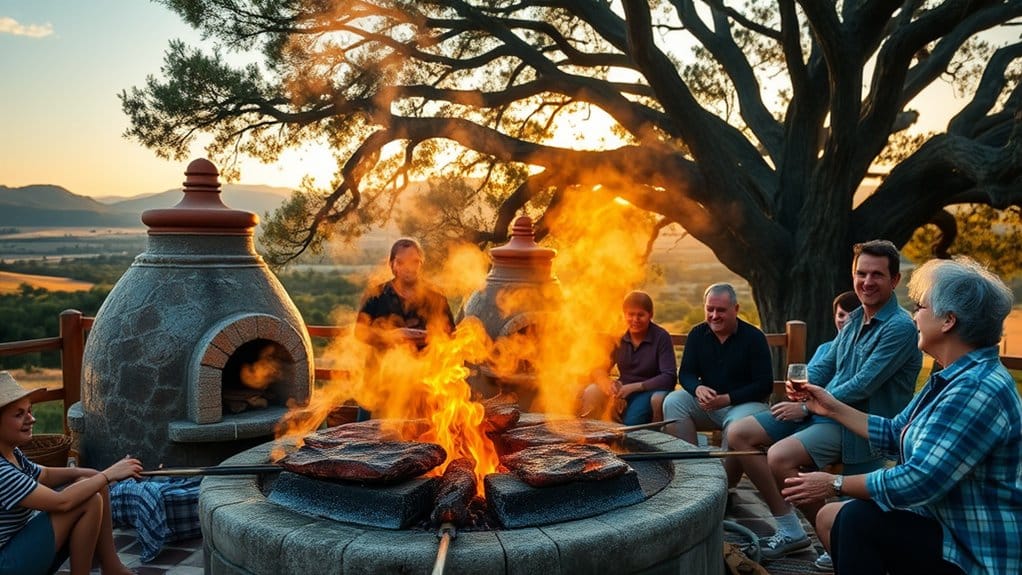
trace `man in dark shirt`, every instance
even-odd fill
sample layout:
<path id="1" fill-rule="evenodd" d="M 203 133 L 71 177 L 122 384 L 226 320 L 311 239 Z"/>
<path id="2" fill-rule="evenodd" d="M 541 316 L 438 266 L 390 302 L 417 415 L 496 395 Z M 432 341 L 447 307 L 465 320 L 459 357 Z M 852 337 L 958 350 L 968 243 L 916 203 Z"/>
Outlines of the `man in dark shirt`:
<path id="1" fill-rule="evenodd" d="M 633 291 L 625 297 L 622 307 L 623 314 L 627 329 L 618 342 L 611 359 L 618 371 L 618 379 L 612 379 L 607 371 L 598 371 L 594 374 L 597 382 L 587 387 L 583 394 L 581 411 L 584 415 L 594 417 L 601 416 L 608 398 L 613 398 L 616 409 L 611 415 L 611 419 L 617 419 L 626 425 L 649 423 L 653 415 L 651 400 L 654 393 L 666 393 L 674 388 L 676 381 L 676 361 L 670 334 L 663 328 L 653 322 L 653 302 L 649 295 L 640 291 Z"/>
<path id="2" fill-rule="evenodd" d="M 424 260 L 424 253 L 419 243 L 413 239 L 403 238 L 395 242 L 390 251 L 389 264 L 394 277 L 389 281 L 375 286 L 367 292 L 360 307 L 355 327 L 355 336 L 372 347 L 374 351 L 367 356 L 365 370 L 365 379 L 373 383 L 381 394 L 387 392 L 382 382 L 378 382 L 381 359 L 386 350 L 397 346 L 406 345 L 421 350 L 427 345 L 427 333 L 451 333 L 454 329 L 454 319 L 446 297 L 421 277 L 421 270 Z M 360 406 L 356 419 L 363 421 L 371 417 L 370 411 Z"/>
<path id="3" fill-rule="evenodd" d="M 366 295 L 360 308 L 355 329 L 355 336 L 377 348 L 384 348 L 406 342 L 421 348 L 425 345 L 427 332 L 436 330 L 451 333 L 454 328 L 454 319 L 446 297 L 421 277 L 421 270 L 424 260 L 424 252 L 417 241 L 403 237 L 393 244 L 390 252 L 389 265 L 394 276 L 391 280 L 373 287 Z"/>
<path id="4" fill-rule="evenodd" d="M 668 432 L 693 444 L 697 442 L 696 431 L 725 430 L 730 423 L 767 409 L 767 401 L 773 385 L 772 365 L 767 340 L 762 331 L 738 318 L 739 306 L 734 288 L 725 282 L 708 286 L 704 294 L 705 322 L 698 324 L 688 334 L 679 371 L 679 379 L 683 389 L 669 394 L 663 405 L 665 419 L 678 419 L 677 423 L 667 426 Z M 742 469 L 731 458 L 724 462 L 730 485 L 738 482 Z"/>

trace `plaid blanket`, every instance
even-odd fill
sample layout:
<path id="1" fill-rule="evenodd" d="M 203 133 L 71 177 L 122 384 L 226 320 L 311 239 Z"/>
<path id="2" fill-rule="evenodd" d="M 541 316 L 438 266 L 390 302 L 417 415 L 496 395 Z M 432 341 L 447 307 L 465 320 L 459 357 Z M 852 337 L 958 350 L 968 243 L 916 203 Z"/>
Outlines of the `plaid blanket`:
<path id="1" fill-rule="evenodd" d="M 110 495 L 112 519 L 116 525 L 133 527 L 137 532 L 142 562 L 151 562 L 167 542 L 193 538 L 201 536 L 197 505 L 201 478 L 150 478 L 142 481 L 121 481 L 110 487 Z"/>

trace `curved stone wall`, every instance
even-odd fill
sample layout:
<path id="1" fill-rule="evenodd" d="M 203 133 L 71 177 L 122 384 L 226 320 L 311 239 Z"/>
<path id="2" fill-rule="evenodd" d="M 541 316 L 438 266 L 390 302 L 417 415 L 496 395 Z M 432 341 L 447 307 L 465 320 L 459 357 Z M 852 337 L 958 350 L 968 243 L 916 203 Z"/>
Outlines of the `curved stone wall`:
<path id="1" fill-rule="evenodd" d="M 724 574 L 722 523 L 726 498 L 726 479 L 720 460 L 690 460 L 671 463 L 675 477 L 666 487 L 640 503 L 591 518 L 532 528 L 460 533 L 451 546 L 446 565 L 447 573 L 490 575 L 503 574 L 681 573 Z M 266 575 L 320 573 L 349 574 L 380 573 L 430 573 L 439 547 L 435 533 L 415 530 L 394 531 L 364 528 L 300 514 L 267 501 L 255 476 L 207 477 L 202 484 L 199 505 L 206 555 L 206 573 Z M 693 447 L 662 433 L 640 432 L 629 435 L 644 449 L 682 451 Z M 264 444 L 229 459 L 225 464 L 266 463 L 272 444 Z"/>

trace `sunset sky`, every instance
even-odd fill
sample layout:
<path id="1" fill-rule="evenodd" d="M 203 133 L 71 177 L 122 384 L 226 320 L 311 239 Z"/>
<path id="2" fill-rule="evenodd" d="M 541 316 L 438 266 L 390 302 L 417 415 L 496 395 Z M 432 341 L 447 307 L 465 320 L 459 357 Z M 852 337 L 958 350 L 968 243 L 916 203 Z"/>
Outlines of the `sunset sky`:
<path id="1" fill-rule="evenodd" d="M 0 77 L 5 78 L 0 93 L 0 185 L 57 184 L 84 196 L 124 196 L 162 191 L 180 186 L 186 162 L 170 162 L 157 158 L 153 152 L 121 136 L 128 124 L 117 96 L 122 90 L 143 84 L 147 75 L 158 74 L 169 39 L 182 39 L 193 45 L 200 44 L 200 37 L 166 7 L 141 0 L 0 0 Z M 296 187 L 303 173 L 312 172 L 322 186 L 328 184 L 333 167 L 327 152 L 292 152 L 284 162 L 268 166 L 253 162 L 243 163 L 241 182 Z M 917 103 L 924 112 L 920 125 L 922 129 L 940 129 L 960 103 L 954 103 L 950 89 L 943 85 L 925 93 L 925 102 Z M 1018 37 L 1017 29 L 997 31 L 999 38 Z M 191 157 L 202 156 L 201 147 Z M 929 115 L 926 109 L 939 111 Z"/>

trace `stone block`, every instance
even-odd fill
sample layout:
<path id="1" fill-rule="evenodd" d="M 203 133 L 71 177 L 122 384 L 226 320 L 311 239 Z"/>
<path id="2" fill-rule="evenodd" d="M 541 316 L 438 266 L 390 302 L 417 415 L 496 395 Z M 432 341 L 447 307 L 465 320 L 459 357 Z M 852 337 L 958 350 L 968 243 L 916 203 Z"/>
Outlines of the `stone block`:
<path id="1" fill-rule="evenodd" d="M 201 362 L 202 365 L 214 368 L 221 369 L 226 365 L 229 355 L 215 346 L 209 345 L 205 350 Z"/>
<path id="2" fill-rule="evenodd" d="M 424 531 L 378 531 L 370 530 L 347 545 L 344 552 L 343 575 L 359 575 L 383 573 L 398 574 L 429 573 L 435 562 L 438 546 L 438 541 L 434 532 Z M 456 573 L 453 569 L 448 573 Z"/>
<path id="3" fill-rule="evenodd" d="M 315 479 L 284 471 L 277 479 L 268 500 L 288 508 L 315 517 L 323 517 L 346 523 L 389 529 L 405 529 L 431 511 L 438 478 L 417 478 L 394 485 L 364 485 L 353 482 L 333 482 Z"/>
<path id="4" fill-rule="evenodd" d="M 285 537 L 281 560 L 286 573 L 313 573 L 327 575 L 340 575 L 343 570 L 343 553 L 349 543 L 364 533 L 363 529 L 343 525 L 339 523 L 321 521 L 292 531 Z"/>
<path id="5" fill-rule="evenodd" d="M 193 383 L 195 389 L 190 389 L 187 395 L 187 402 L 188 418 L 197 423 L 211 423 L 220 421 L 222 414 L 222 370 L 205 364 L 200 366 L 199 371 Z"/>
<path id="6" fill-rule="evenodd" d="M 515 528 L 530 527 L 594 516 L 615 509 L 640 502 L 645 498 L 635 471 L 630 471 L 616 478 L 590 482 L 572 482 L 565 484 L 539 488 L 530 486 L 511 474 L 490 474 L 484 480 L 486 498 L 491 510 L 505 528 Z"/>
<path id="7" fill-rule="evenodd" d="M 212 510 L 211 532 L 221 534 L 216 539 L 215 548 L 228 561 L 256 575 L 278 575 L 284 571 L 281 559 L 284 538 L 291 532 L 311 523 L 315 520 L 269 504 L 264 501 L 233 505 Z M 225 513 L 225 509 L 230 509 L 230 513 Z"/>
<path id="8" fill-rule="evenodd" d="M 537 528 L 556 542 L 563 573 L 576 573 L 580 574 L 613 572 L 618 573 L 630 573 L 628 569 L 618 567 L 628 556 L 634 554 L 637 547 L 641 548 L 641 543 L 634 540 L 621 528 L 593 518 L 589 518 L 549 525 Z M 599 545 L 594 545 L 593 541 L 599 541 Z"/>
<path id="9" fill-rule="evenodd" d="M 508 575 L 531 575 L 535 573 L 541 573 L 545 575 L 559 575 L 563 572 L 556 543 L 548 537 L 538 528 L 527 528 L 494 532 L 505 554 Z"/>
<path id="10" fill-rule="evenodd" d="M 213 337 L 211 344 L 227 354 L 232 353 L 236 348 L 228 334 L 222 330 Z"/>
<path id="11" fill-rule="evenodd" d="M 507 572 L 508 561 L 495 531 L 470 532 L 459 532 L 449 546 L 445 567 L 446 573 L 490 575 L 500 575 Z M 533 564 L 532 573 L 538 572 Z M 436 544 L 439 548 L 439 539 Z"/>

